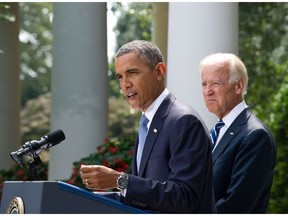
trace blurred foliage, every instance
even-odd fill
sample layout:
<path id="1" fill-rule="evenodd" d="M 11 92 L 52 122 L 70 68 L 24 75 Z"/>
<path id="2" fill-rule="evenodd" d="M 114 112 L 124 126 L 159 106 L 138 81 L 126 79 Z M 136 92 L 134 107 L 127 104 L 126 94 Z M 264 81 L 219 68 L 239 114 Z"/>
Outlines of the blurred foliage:
<path id="1" fill-rule="evenodd" d="M 137 118 L 138 119 L 140 119 L 140 116 L 141 112 L 133 109 L 129 105 L 126 100 L 124 100 L 114 97 L 110 97 L 109 100 L 109 111 L 108 124 L 109 128 L 108 137 L 118 137 L 119 135 L 126 134 L 131 134 L 135 132 L 137 128 L 138 124 Z"/>
<path id="2" fill-rule="evenodd" d="M 10 11 L 11 6 L 10 5 L 7 1 L 7 3 L 3 2 L 0 2 L 0 21 L 5 22 L 14 22 L 16 20 L 16 16 Z M 2 51 L 0 46 L 0 54 L 3 54 L 3 49 Z"/>
<path id="3" fill-rule="evenodd" d="M 83 185 L 82 180 L 79 174 L 79 170 L 82 164 L 87 165 L 93 165 L 97 164 L 101 165 L 101 164 L 121 172 L 131 173 L 132 169 L 131 165 L 133 152 L 133 148 L 135 141 L 136 133 L 130 133 L 124 134 L 116 138 L 107 138 L 103 144 L 97 147 L 97 152 L 89 155 L 89 156 L 84 158 L 79 161 L 73 163 L 73 170 L 71 176 L 68 180 L 63 180 L 66 182 L 80 187 L 85 188 L 85 185 Z"/>
<path id="4" fill-rule="evenodd" d="M 275 3 L 239 3 L 239 55 L 246 65 L 249 75 L 248 93 L 246 97 L 246 101 L 258 117 L 265 122 L 272 131 L 276 141 L 278 157 L 275 172 L 268 213 L 288 213 L 288 190 L 286 186 L 288 182 L 288 177 L 286 173 L 288 170 L 288 150 L 287 140 L 288 129 L 286 120 L 288 116 L 288 101 L 287 92 L 288 80 L 287 75 L 288 67 L 288 10 L 288 3 L 279 2 Z"/>
<path id="5" fill-rule="evenodd" d="M 29 99 L 36 98 L 42 94 L 50 91 L 50 85 L 52 61 L 52 20 L 53 14 L 52 2 L 19 2 L 20 14 L 20 32 L 19 36 L 20 40 L 20 65 L 21 71 L 20 76 L 22 86 L 21 93 L 21 103 L 23 107 Z"/>
<path id="6" fill-rule="evenodd" d="M 0 2 L 0 20 L 8 22 L 14 22 L 16 19 L 15 15 L 10 11 L 11 5 L 10 7 L 10 3 L 6 2 Z"/>
<path id="7" fill-rule="evenodd" d="M 124 3 L 118 2 L 113 4 L 111 10 L 117 18 L 117 23 L 115 27 L 114 26 L 114 31 L 116 35 L 116 51 L 123 45 L 133 40 L 140 39 L 144 40 L 151 41 L 152 23 L 153 14 L 152 7 L 152 3 L 142 2 L 138 2 Z"/>
<path id="8" fill-rule="evenodd" d="M 278 159 L 276 167 L 270 200 L 269 209 L 269 213 L 281 213 L 283 214 L 288 212 L 288 187 L 287 189 L 288 182 L 288 178 L 287 174 L 288 168 L 288 147 L 287 143 L 288 137 L 288 101 L 288 74 L 286 73 L 279 91 L 277 93 L 274 98 L 274 101 L 270 105 L 273 111 L 270 116 L 269 125 L 275 137 L 277 148 L 277 154 Z"/>
<path id="9" fill-rule="evenodd" d="M 267 123 L 268 117 L 272 110 L 271 104 L 275 99 L 273 96 L 277 94 L 283 82 L 288 69 L 287 64 L 288 55 L 287 51 L 288 41 L 288 3 L 239 3 L 239 38 L 240 44 L 239 48 L 240 52 L 240 56 L 245 63 L 249 74 L 249 80 L 248 93 L 246 99 L 249 105 L 254 108 L 257 115 Z"/>
<path id="10" fill-rule="evenodd" d="M 21 135 L 22 139 L 21 143 L 25 143 L 27 141 L 33 140 L 37 140 L 45 134 L 49 133 L 50 123 L 50 119 L 51 103 L 50 105 L 51 97 L 51 93 L 49 92 L 50 93 L 43 94 L 38 97 L 39 98 L 28 100 L 24 108 L 25 109 L 22 109 L 20 113 L 21 125 Z"/>

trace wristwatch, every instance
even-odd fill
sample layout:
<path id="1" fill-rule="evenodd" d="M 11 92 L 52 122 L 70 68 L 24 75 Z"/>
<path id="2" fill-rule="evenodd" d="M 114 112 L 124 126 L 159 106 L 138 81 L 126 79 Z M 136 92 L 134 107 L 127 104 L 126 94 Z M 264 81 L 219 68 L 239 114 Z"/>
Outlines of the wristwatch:
<path id="1" fill-rule="evenodd" d="M 127 188 L 128 182 L 128 174 L 127 174 L 123 172 L 122 172 L 120 176 L 118 177 L 117 182 L 117 189 L 122 190 L 126 188 Z"/>

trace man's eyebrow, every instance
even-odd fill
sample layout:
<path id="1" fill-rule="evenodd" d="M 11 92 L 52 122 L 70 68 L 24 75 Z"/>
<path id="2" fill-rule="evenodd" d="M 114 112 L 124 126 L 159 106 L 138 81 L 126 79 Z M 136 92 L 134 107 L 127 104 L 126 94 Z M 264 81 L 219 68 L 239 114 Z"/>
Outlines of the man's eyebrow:
<path id="1" fill-rule="evenodd" d="M 124 72 L 127 73 L 128 73 L 132 71 L 138 71 L 138 68 L 132 67 L 134 68 L 129 68 Z"/>
<path id="2" fill-rule="evenodd" d="M 124 73 L 128 73 L 132 72 L 139 71 L 139 69 L 135 67 L 131 68 L 128 68 L 128 69 L 124 71 Z M 123 75 L 120 73 L 115 73 L 115 77 L 118 78 L 116 77 L 120 77 Z"/>
<path id="3" fill-rule="evenodd" d="M 115 79 L 116 77 L 117 79 L 121 77 L 122 75 L 118 73 L 115 73 L 114 77 L 115 75 Z"/>

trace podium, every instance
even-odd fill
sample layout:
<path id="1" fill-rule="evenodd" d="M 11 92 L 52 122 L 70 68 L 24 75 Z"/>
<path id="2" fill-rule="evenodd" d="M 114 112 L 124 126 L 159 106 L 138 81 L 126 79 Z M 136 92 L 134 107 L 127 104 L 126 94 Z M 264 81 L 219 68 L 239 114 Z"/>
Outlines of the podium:
<path id="1" fill-rule="evenodd" d="M 6 181 L 4 184 L 1 205 L 1 213 L 26 213 L 24 214 L 43 213 L 61 214 L 70 213 L 79 213 L 77 214 L 86 213 L 106 213 L 110 214 L 117 213 L 117 214 L 122 213 L 126 214 L 129 213 L 139 213 L 143 214 L 148 212 L 125 205 L 118 201 L 86 190 L 60 181 L 33 181 L 29 182 L 13 181 Z"/>

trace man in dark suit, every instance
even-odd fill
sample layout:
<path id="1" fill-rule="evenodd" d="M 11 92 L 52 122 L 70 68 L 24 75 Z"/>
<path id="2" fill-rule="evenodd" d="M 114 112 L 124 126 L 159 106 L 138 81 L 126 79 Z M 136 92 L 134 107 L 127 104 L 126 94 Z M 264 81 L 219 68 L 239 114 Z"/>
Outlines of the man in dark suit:
<path id="1" fill-rule="evenodd" d="M 115 63 L 116 77 L 119 81 L 121 89 L 129 104 L 135 109 L 139 109 L 146 116 L 148 123 L 144 128 L 148 130 L 143 150 L 138 151 L 139 137 L 135 145 L 132 166 L 133 174 L 121 173 L 106 167 L 97 165 L 81 167 L 81 176 L 87 188 L 96 189 L 117 188 L 121 190 L 121 201 L 125 204 L 161 213 L 211 213 L 215 212 L 212 175 L 212 156 L 210 145 L 209 132 L 194 109 L 177 100 L 165 86 L 164 79 L 166 68 L 161 52 L 158 47 L 147 41 L 133 41 L 120 48 L 116 55 Z"/>
<path id="2" fill-rule="evenodd" d="M 215 114 L 222 123 L 220 130 L 212 148 L 214 188 L 217 213 L 265 213 L 267 209 L 272 182 L 274 169 L 276 161 L 276 148 L 273 137 L 269 130 L 256 116 L 252 114 L 250 108 L 245 104 L 244 97 L 248 82 L 248 77 L 246 68 L 242 61 L 235 55 L 226 53 L 218 53 L 205 57 L 200 64 L 203 94 L 206 105 L 209 111 Z M 215 137 L 213 133 L 211 137 L 212 143 Z"/>

